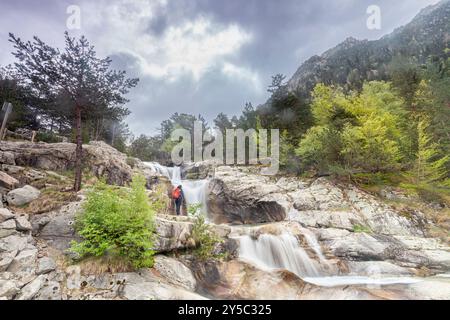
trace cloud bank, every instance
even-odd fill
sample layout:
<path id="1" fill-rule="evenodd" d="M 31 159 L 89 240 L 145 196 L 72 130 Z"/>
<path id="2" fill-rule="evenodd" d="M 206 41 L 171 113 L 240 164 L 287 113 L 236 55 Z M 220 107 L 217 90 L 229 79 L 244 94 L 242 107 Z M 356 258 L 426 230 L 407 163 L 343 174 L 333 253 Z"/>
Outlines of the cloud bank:
<path id="1" fill-rule="evenodd" d="M 302 62 L 314 54 L 319 54 L 349 37 L 376 39 L 411 20 L 423 8 L 439 0 L 399 0 L 394 2 L 386 0 L 342 0 L 338 1 L 318 0 L 245 0 L 131 0 L 93 1 L 19 0 L 0 4 L 0 65 L 12 63 L 11 47 L 7 40 L 7 32 L 13 32 L 26 40 L 36 35 L 55 46 L 61 46 L 68 16 L 66 10 L 69 5 L 78 5 L 81 9 L 81 30 L 70 31 L 74 35 L 86 35 L 100 55 L 109 56 L 113 59 L 115 67 L 126 69 L 130 75 L 141 78 L 140 86 L 131 92 L 129 108 L 132 112 L 127 121 L 135 134 L 154 134 L 160 122 L 175 112 L 196 114 L 200 113 L 211 121 L 220 111 L 232 115 L 239 114 L 246 101 L 257 105 L 264 102 L 268 96 L 266 89 L 272 74 L 283 73 L 290 77 Z M 382 11 L 382 30 L 370 30 L 366 29 L 367 7 L 373 4 L 379 5 Z"/>

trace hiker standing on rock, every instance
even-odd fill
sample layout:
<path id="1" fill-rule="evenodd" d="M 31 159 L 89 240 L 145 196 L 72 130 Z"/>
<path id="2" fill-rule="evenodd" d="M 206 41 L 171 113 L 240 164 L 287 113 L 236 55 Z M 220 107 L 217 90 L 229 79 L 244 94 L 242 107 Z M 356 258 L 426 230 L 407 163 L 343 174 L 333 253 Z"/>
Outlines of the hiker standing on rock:
<path id="1" fill-rule="evenodd" d="M 179 186 L 173 189 L 172 193 L 172 197 L 175 201 L 176 212 L 177 216 L 179 216 L 181 212 L 181 207 L 183 203 L 184 199 L 184 195 L 181 184 Z"/>

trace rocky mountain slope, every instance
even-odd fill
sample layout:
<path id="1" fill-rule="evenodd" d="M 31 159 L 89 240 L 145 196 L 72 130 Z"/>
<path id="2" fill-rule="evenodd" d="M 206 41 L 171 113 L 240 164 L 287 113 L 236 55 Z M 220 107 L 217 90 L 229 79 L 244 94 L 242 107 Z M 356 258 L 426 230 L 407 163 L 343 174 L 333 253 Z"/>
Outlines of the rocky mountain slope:
<path id="1" fill-rule="evenodd" d="M 307 97 L 317 83 L 336 84 L 343 86 L 349 85 L 358 87 L 365 80 L 387 80 L 389 65 L 396 56 L 400 55 L 407 57 L 420 63 L 424 63 L 429 56 L 442 56 L 445 49 L 450 46 L 450 1 L 444 0 L 437 4 L 424 9 L 408 24 L 396 30 L 392 33 L 378 40 L 372 41 L 349 38 L 342 43 L 319 56 L 313 56 L 301 65 L 288 82 L 287 87 L 288 91 L 294 92 L 301 97 Z"/>

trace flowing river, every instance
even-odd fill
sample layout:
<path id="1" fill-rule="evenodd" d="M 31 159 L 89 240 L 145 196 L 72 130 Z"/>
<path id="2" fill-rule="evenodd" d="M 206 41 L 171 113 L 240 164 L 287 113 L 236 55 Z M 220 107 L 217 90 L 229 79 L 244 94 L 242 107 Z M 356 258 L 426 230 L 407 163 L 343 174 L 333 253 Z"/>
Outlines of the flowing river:
<path id="1" fill-rule="evenodd" d="M 301 245 L 297 237 L 286 230 L 277 235 L 261 233 L 255 240 L 249 233 L 235 237 L 239 242 L 239 259 L 266 271 L 281 269 L 291 271 L 305 281 L 324 287 L 348 285 L 377 285 L 410 284 L 422 281 L 421 278 L 415 278 L 403 276 L 397 277 L 346 275 L 338 275 L 325 257 L 319 242 L 313 232 L 301 226 L 300 231 L 310 250 L 306 250 Z M 187 205 L 201 204 L 203 212 L 207 213 L 207 192 L 208 180 L 182 180 L 180 167 L 166 167 L 154 162 L 147 162 L 146 165 L 155 172 L 170 179 L 173 186 L 182 185 Z"/>

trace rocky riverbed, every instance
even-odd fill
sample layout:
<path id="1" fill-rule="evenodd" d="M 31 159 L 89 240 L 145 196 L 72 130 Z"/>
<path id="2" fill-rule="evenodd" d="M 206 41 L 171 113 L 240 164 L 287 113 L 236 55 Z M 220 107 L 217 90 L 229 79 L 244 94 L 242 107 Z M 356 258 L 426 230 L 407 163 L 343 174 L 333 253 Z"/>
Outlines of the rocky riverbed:
<path id="1" fill-rule="evenodd" d="M 212 228 L 224 239 L 220 249 L 229 254 L 227 259 L 203 262 L 196 260 L 191 251 L 195 245 L 191 236 L 193 221 L 187 217 L 176 217 L 162 211 L 156 218 L 157 240 L 154 268 L 127 272 L 91 268 L 88 264 L 72 264 L 66 251 L 71 241 L 78 239 L 73 227 L 75 216 L 81 209 L 85 196 L 83 192 L 65 197 L 48 191 L 71 182 L 62 172 L 73 167 L 74 144 L 41 144 L 2 142 L 0 146 L 0 189 L 2 196 L 0 212 L 0 299 L 215 299 L 450 299 L 450 246 L 446 241 L 431 237 L 429 230 L 434 224 L 421 210 L 399 211 L 381 198 L 350 185 L 337 183 L 327 178 L 303 179 L 292 177 L 266 177 L 253 173 L 251 169 L 242 167 L 214 166 L 209 163 L 182 166 L 175 177 L 174 169 L 161 170 L 135 159 L 131 159 L 105 144 L 96 142 L 85 147 L 85 163 L 93 176 L 106 178 L 111 184 L 126 185 L 133 173 L 140 172 L 146 176 L 149 189 L 161 184 L 170 186 L 170 180 L 177 179 L 196 189 L 191 190 L 192 199 L 205 199 Z M 46 202 L 57 197 L 62 197 L 57 204 Z"/>

